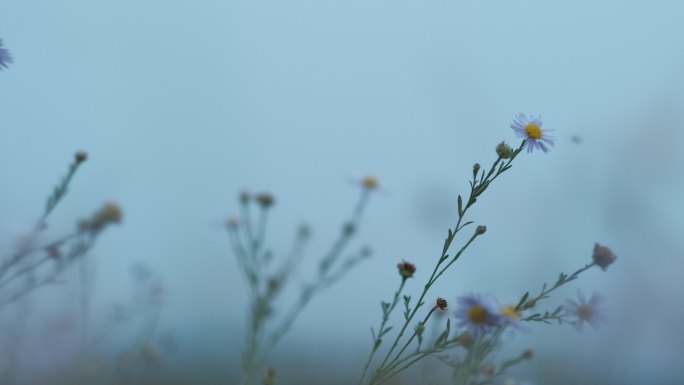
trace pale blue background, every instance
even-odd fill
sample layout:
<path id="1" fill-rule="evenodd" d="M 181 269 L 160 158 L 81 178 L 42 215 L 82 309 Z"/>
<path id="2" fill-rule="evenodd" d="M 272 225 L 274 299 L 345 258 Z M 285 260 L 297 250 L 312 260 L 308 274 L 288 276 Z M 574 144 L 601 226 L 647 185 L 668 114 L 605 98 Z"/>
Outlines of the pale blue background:
<path id="1" fill-rule="evenodd" d="M 491 163 L 495 144 L 504 139 L 518 143 L 508 126 L 515 113 L 541 114 L 546 128 L 555 130 L 558 145 L 548 154 L 523 154 L 513 169 L 492 187 L 471 213 L 473 219 L 488 226 L 489 231 L 431 293 L 451 300 L 468 290 L 489 291 L 509 300 L 587 262 L 595 241 L 610 245 L 620 258 L 608 273 L 589 271 L 578 284 L 586 291 L 599 290 L 610 300 L 611 324 L 600 332 L 542 327 L 515 343 L 536 348 L 540 365 L 552 365 L 543 357 L 563 353 L 568 366 L 598 363 L 597 375 L 609 383 L 642 383 L 680 377 L 684 342 L 676 320 L 682 320 L 682 257 L 684 136 L 682 111 L 684 8 L 679 1 L 318 1 L 1 0 L 0 35 L 16 62 L 0 75 L 0 222 L 4 229 L 16 229 L 38 217 L 44 199 L 77 148 L 92 154 L 51 223 L 57 233 L 107 200 L 117 200 L 125 209 L 125 225 L 107 232 L 93 253 L 98 265 L 97 293 L 103 303 L 120 296 L 127 284 L 127 266 L 145 260 L 165 278 L 169 295 L 162 326 L 178 335 L 180 350 L 167 370 L 196 367 L 208 374 L 235 380 L 247 305 L 242 282 L 220 223 L 237 209 L 236 196 L 243 189 L 273 192 L 277 198 L 269 236 L 273 249 L 284 250 L 296 225 L 304 220 L 314 227 L 313 251 L 323 252 L 354 205 L 357 192 L 350 180 L 370 172 L 379 178 L 383 191 L 372 198 L 358 243 L 373 247 L 375 256 L 320 299 L 315 300 L 276 354 L 284 382 L 295 371 L 312 376 L 357 372 L 370 343 L 368 327 L 379 322 L 379 299 L 388 299 L 396 284 L 395 264 L 404 258 L 418 264 L 418 277 L 406 286 L 415 293 L 426 278 L 454 216 L 456 194 L 466 192 L 472 162 Z M 281 364 L 292 350 L 304 357 L 295 368 Z M 312 262 L 295 277 L 302 282 L 313 271 Z M 340 351 L 364 354 L 336 354 L 337 363 L 321 352 Z M 575 295 L 572 287 L 555 300 Z"/>

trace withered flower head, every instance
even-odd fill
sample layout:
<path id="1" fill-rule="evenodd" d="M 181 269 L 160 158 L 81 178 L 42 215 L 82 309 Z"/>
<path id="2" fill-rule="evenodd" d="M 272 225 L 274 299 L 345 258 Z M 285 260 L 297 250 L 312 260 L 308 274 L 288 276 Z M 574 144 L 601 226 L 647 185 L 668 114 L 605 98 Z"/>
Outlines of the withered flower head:
<path id="1" fill-rule="evenodd" d="M 593 262 L 600 267 L 605 271 L 609 265 L 615 262 L 617 257 L 609 248 L 596 243 L 593 251 L 592 258 Z"/>
<path id="2" fill-rule="evenodd" d="M 259 204 L 260 205 L 264 208 L 268 208 L 274 204 L 274 198 L 271 194 L 267 193 L 263 193 L 256 196 L 256 199 Z"/>
<path id="3" fill-rule="evenodd" d="M 400 276 L 404 279 L 406 279 L 411 278 L 414 274 L 416 270 L 416 269 L 415 265 L 405 261 L 403 261 L 397 265 Z"/>

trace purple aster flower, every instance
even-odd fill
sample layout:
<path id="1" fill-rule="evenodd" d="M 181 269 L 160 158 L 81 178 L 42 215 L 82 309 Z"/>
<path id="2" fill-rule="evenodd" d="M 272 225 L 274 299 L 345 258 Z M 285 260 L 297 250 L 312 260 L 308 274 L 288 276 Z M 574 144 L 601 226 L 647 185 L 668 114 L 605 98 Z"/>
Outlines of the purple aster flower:
<path id="1" fill-rule="evenodd" d="M 491 329 L 502 324 L 502 317 L 497 310 L 497 304 L 490 296 L 472 293 L 457 298 L 457 302 L 458 308 L 455 312 L 455 317 L 459 320 L 457 326 L 464 328 L 471 334 L 475 336 L 490 332 Z"/>
<path id="2" fill-rule="evenodd" d="M 545 130 L 541 128 L 543 124 L 540 117 L 535 118 L 531 116 L 529 120 L 525 114 L 517 114 L 510 127 L 515 131 L 518 136 L 524 138 L 527 142 L 527 150 L 529 154 L 536 148 L 540 149 L 546 153 L 549 149 L 549 146 L 554 146 L 553 138 L 546 133 L 552 130 Z"/>
<path id="3" fill-rule="evenodd" d="M 7 49 L 3 48 L 2 38 L 1 40 L 0 38 L 0 70 L 2 70 L 5 68 L 9 68 L 8 64 L 14 63 L 13 62 L 13 58 L 11 54 Z"/>
<path id="4" fill-rule="evenodd" d="M 588 301 L 586 299 L 582 292 L 578 290 L 578 302 L 571 300 L 566 300 L 566 305 L 564 308 L 565 314 L 576 317 L 576 321 L 574 321 L 575 328 L 579 331 L 581 331 L 584 323 L 586 322 L 594 328 L 598 327 L 605 322 L 606 318 L 605 309 L 603 306 L 604 301 L 601 295 L 595 292 L 592 295 Z"/>

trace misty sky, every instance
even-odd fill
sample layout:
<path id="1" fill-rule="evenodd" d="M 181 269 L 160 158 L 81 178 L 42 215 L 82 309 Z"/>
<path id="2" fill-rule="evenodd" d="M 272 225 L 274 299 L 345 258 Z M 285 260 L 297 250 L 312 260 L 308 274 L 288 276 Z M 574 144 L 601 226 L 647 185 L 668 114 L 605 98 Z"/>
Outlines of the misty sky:
<path id="1" fill-rule="evenodd" d="M 162 326 L 178 335 L 182 352 L 229 364 L 223 371 L 236 371 L 247 305 L 244 285 L 221 224 L 237 211 L 237 194 L 243 190 L 272 192 L 276 198 L 268 239 L 273 250 L 286 250 L 299 222 L 312 225 L 314 241 L 292 288 L 305 281 L 353 208 L 359 189 L 352 181 L 368 173 L 377 176 L 383 189 L 372 197 L 355 246 L 371 245 L 375 256 L 311 305 L 282 347 L 319 343 L 315 349 L 369 349 L 369 329 L 380 317 L 379 301 L 391 297 L 397 280 L 396 263 L 406 258 L 418 266 L 417 278 L 408 289 L 418 291 L 438 255 L 448 227 L 454 225 L 456 194 L 465 194 L 473 162 L 492 163 L 495 145 L 502 140 L 519 143 L 509 125 L 515 113 L 542 115 L 545 128 L 553 129 L 557 146 L 549 153 L 522 154 L 512 170 L 495 183 L 470 214 L 490 231 L 432 293 L 452 300 L 465 291 L 488 291 L 510 300 L 588 262 L 595 241 L 610 245 L 620 258 L 610 272 L 591 271 L 579 284 L 586 292 L 601 290 L 610 300 L 614 327 L 600 341 L 612 341 L 627 332 L 639 347 L 610 363 L 616 368 L 645 360 L 671 374 L 684 344 L 667 339 L 678 328 L 658 323 L 684 316 L 681 309 L 684 208 L 681 203 L 684 134 L 683 123 L 684 4 L 678 1 L 383 1 L 69 0 L 61 1 L 1 0 L 0 35 L 16 62 L 0 74 L 0 230 L 4 241 L 25 230 L 41 213 L 45 197 L 65 172 L 74 150 L 87 150 L 90 156 L 51 222 L 49 237 L 65 233 L 105 201 L 117 201 L 126 211 L 123 225 L 106 232 L 91 255 L 97 266 L 97 295 L 103 307 L 126 293 L 130 265 L 143 261 L 164 277 L 168 296 Z M 627 323 L 620 318 L 640 300 L 650 303 L 653 318 L 637 315 Z M 343 364 L 358 369 L 362 359 L 351 357 Z M 573 342 L 574 330 L 562 330 L 560 337 Z M 544 330 L 530 337 L 543 342 Z"/>

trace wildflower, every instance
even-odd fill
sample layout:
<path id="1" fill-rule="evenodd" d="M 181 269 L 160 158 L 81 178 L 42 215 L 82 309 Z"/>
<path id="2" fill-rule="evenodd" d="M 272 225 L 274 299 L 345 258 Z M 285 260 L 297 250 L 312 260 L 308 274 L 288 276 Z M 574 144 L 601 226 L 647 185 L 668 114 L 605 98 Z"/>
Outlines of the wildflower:
<path id="1" fill-rule="evenodd" d="M 256 199 L 259 204 L 260 205 L 264 208 L 268 208 L 274 204 L 274 198 L 271 194 L 265 193 L 263 193 L 256 196 Z"/>
<path id="2" fill-rule="evenodd" d="M 107 225 L 113 223 L 120 223 L 122 218 L 122 211 L 119 205 L 112 202 L 108 202 L 88 220 L 83 220 L 79 222 L 79 226 L 82 230 L 99 231 Z"/>
<path id="3" fill-rule="evenodd" d="M 488 296 L 471 293 L 460 297 L 457 300 L 459 307 L 455 313 L 455 317 L 460 320 L 457 325 L 464 328 L 474 336 L 489 332 L 493 327 L 498 326 L 502 323 L 501 315 L 497 312 L 495 302 Z"/>
<path id="4" fill-rule="evenodd" d="M 594 328 L 596 328 L 605 321 L 605 310 L 602 306 L 604 299 L 597 293 L 593 293 L 588 302 L 582 292 L 578 290 L 578 302 L 571 300 L 566 300 L 565 313 L 568 315 L 578 317 L 574 323 L 575 328 L 579 331 L 581 331 L 584 323 L 588 323 Z"/>
<path id="5" fill-rule="evenodd" d="M 397 265 L 398 270 L 400 275 L 404 280 L 413 277 L 414 273 L 415 273 L 416 269 L 415 265 L 405 261 L 403 261 Z"/>
<path id="6" fill-rule="evenodd" d="M 9 68 L 9 64 L 13 63 L 13 58 L 11 54 L 7 49 L 3 48 L 2 38 L 1 40 L 0 38 L 0 70 L 3 70 L 3 68 Z"/>
<path id="7" fill-rule="evenodd" d="M 377 188 L 379 184 L 377 178 L 373 177 L 375 176 L 368 175 L 361 179 L 361 185 L 368 190 L 373 190 Z"/>
<path id="8" fill-rule="evenodd" d="M 527 142 L 527 150 L 529 154 L 536 148 L 540 149 L 546 153 L 548 151 L 548 147 L 554 145 L 553 138 L 547 134 L 548 130 L 542 130 L 542 124 L 541 117 L 528 119 L 526 115 L 522 114 L 518 114 L 515 118 L 510 126 L 516 133 L 520 137 L 524 138 Z"/>
<path id="9" fill-rule="evenodd" d="M 503 141 L 497 145 L 495 149 L 498 156 L 502 158 L 503 159 L 508 159 L 512 157 L 513 153 L 513 149 L 504 141 Z"/>
<path id="10" fill-rule="evenodd" d="M 600 267 L 601 267 L 604 272 L 610 264 L 611 265 L 616 259 L 616 256 L 608 247 L 602 246 L 595 242 L 595 245 L 592 256 L 593 262 Z"/>
<path id="11" fill-rule="evenodd" d="M 437 298 L 436 303 L 436 307 L 440 309 L 440 310 L 444 310 L 446 309 L 448 305 L 447 301 L 443 298 L 439 297 L 441 298 Z"/>

